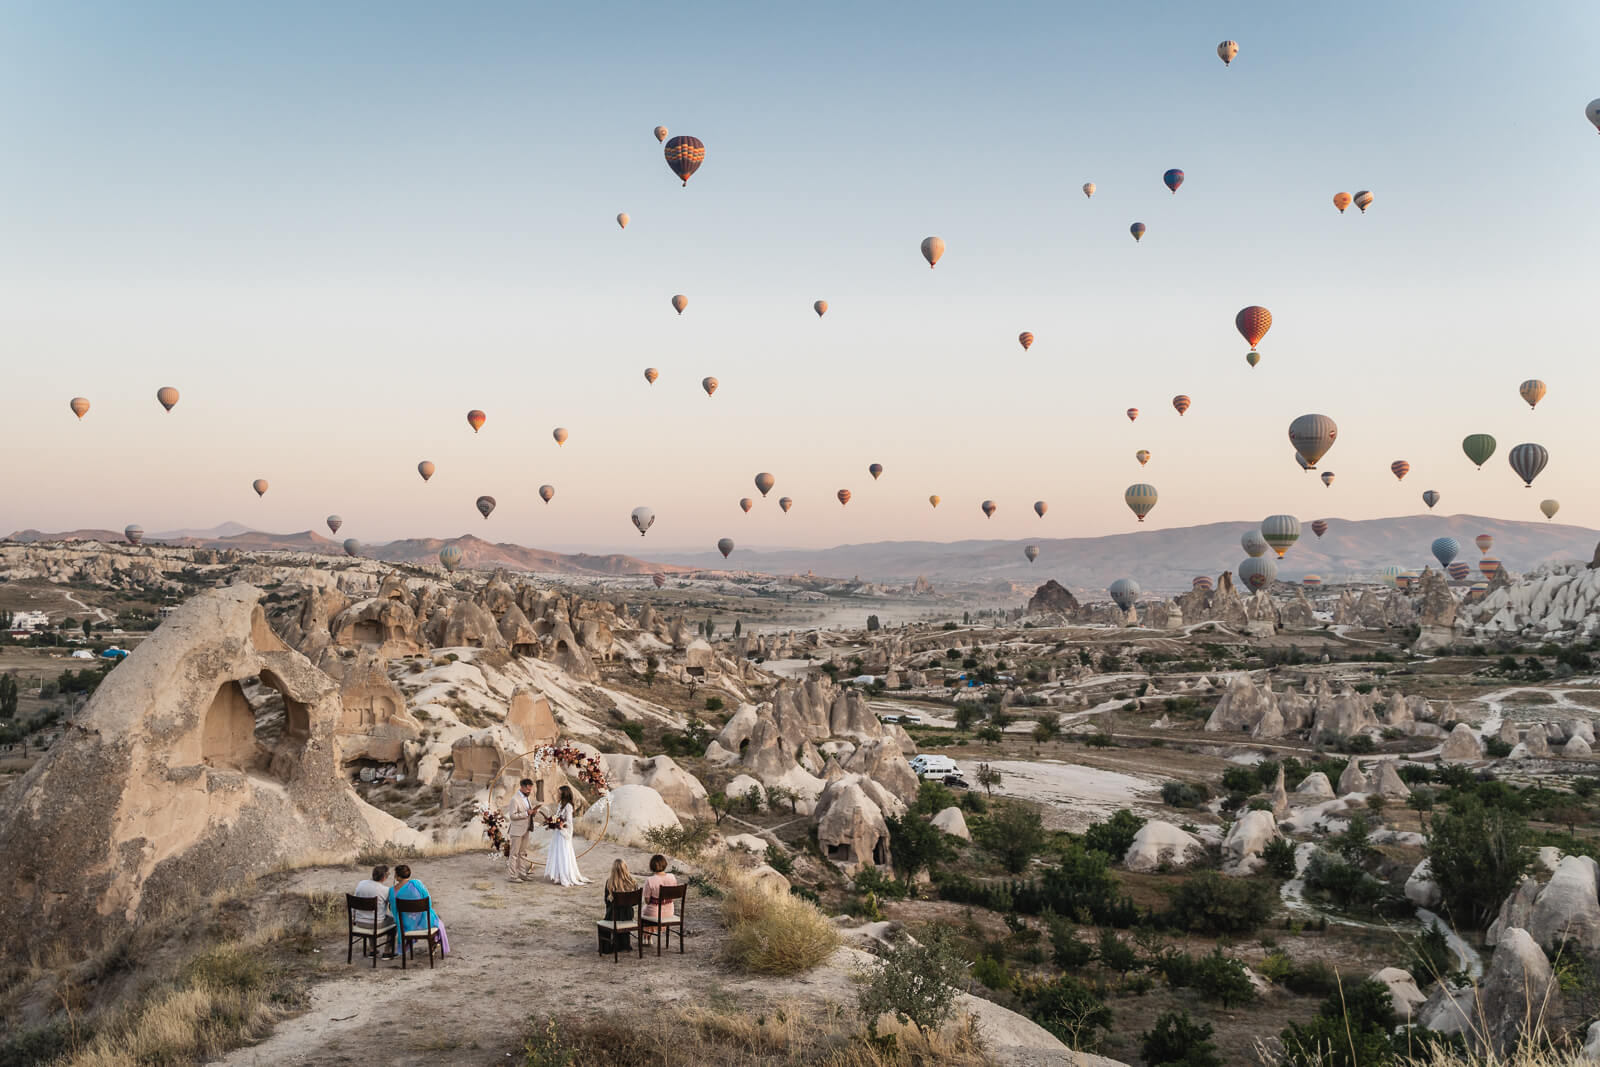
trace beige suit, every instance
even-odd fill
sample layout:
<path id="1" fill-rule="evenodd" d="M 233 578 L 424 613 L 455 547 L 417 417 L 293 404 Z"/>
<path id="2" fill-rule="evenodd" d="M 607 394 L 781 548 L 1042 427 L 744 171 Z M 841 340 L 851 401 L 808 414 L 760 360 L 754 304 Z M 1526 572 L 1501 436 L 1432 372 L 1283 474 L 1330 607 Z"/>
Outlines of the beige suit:
<path id="1" fill-rule="evenodd" d="M 511 878 L 521 878 L 530 873 L 531 865 L 527 858 L 531 824 L 531 808 L 529 798 L 523 794 L 519 788 L 513 792 L 507 811 L 507 831 L 510 849 L 509 854 L 509 866 Z"/>

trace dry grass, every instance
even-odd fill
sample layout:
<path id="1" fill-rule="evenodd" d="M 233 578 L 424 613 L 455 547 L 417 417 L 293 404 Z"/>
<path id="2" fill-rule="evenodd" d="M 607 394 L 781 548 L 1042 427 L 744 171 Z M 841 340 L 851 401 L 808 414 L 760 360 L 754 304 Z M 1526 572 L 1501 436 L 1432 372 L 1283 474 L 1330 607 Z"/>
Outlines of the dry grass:
<path id="1" fill-rule="evenodd" d="M 809 970 L 827 959 L 841 943 L 837 929 L 817 907 L 801 897 L 770 892 L 741 872 L 727 871 L 720 918 L 731 933 L 723 951 L 724 961 L 740 971 L 768 975 L 793 975 Z"/>
<path id="2" fill-rule="evenodd" d="M 1555 1051 L 1548 1048 L 1523 1048 L 1506 1057 L 1484 1054 L 1437 1051 L 1430 1057 L 1409 1060 L 1404 1067 L 1592 1067 L 1593 1062 L 1581 1050 Z"/>

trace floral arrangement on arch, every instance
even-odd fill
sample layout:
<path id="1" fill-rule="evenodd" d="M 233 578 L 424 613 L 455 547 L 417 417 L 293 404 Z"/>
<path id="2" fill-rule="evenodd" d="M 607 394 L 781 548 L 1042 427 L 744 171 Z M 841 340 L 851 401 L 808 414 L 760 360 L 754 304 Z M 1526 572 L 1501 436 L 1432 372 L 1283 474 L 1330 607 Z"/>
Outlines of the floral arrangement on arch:
<path id="1" fill-rule="evenodd" d="M 484 825 L 483 835 L 488 840 L 492 852 L 509 855 L 509 842 L 504 833 L 506 818 L 503 812 L 489 807 L 480 807 L 478 817 Z"/>
<path id="2" fill-rule="evenodd" d="M 558 744 L 546 745 L 534 750 L 531 755 L 532 765 L 535 771 L 552 761 L 576 772 L 578 778 L 593 788 L 597 794 L 602 796 L 610 792 L 603 765 L 599 758 L 588 754 L 570 743 L 563 742 Z"/>

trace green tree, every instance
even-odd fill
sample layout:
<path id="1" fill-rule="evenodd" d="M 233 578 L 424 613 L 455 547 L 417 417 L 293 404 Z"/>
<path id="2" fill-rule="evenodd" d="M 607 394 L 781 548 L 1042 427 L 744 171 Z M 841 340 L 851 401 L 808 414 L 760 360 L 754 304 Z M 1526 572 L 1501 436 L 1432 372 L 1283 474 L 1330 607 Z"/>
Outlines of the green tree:
<path id="1" fill-rule="evenodd" d="M 92 636 L 93 628 L 93 624 L 92 620 L 88 618 L 83 618 L 81 625 L 82 631 L 86 640 Z"/>
<path id="2" fill-rule="evenodd" d="M 1003 774 L 986 763 L 980 763 L 975 774 L 978 784 L 984 788 L 986 793 L 992 798 L 992 790 L 999 785 L 1003 779 Z"/>
<path id="3" fill-rule="evenodd" d="M 1370 980 L 1349 988 L 1339 988 L 1324 1002 L 1315 1018 L 1303 1026 L 1291 1023 L 1280 1035 L 1284 1054 L 1283 1063 L 1292 1067 L 1377 1067 L 1395 1063 L 1396 1041 L 1393 1033 L 1399 1022 L 1394 1012 L 1388 988 L 1382 983 Z"/>
<path id="4" fill-rule="evenodd" d="M 19 699 L 19 689 L 15 674 L 0 675 L 0 718 L 14 719 L 17 714 Z"/>
<path id="5" fill-rule="evenodd" d="M 1269 886 L 1259 881 L 1226 877 L 1215 871 L 1204 871 L 1190 878 L 1179 886 L 1173 895 L 1169 917 L 1176 926 L 1192 932 L 1215 934 L 1247 934 L 1261 925 L 1270 915 L 1275 897 Z"/>
<path id="6" fill-rule="evenodd" d="M 1011 873 L 1016 874 L 1025 871 L 1030 860 L 1043 849 L 1048 840 L 1048 832 L 1043 828 L 1041 815 L 1031 808 L 1013 801 L 999 804 L 984 821 L 979 824 L 974 835 L 981 847 L 995 855 Z"/>
<path id="7" fill-rule="evenodd" d="M 742 635 L 742 619 L 740 620 L 736 620 L 734 627 L 732 636 L 736 639 L 740 638 Z"/>
<path id="8" fill-rule="evenodd" d="M 1487 808 L 1475 796 L 1456 794 L 1447 813 L 1435 817 L 1428 841 L 1428 852 L 1433 880 L 1439 887 L 1444 909 L 1459 926 L 1481 929 L 1493 919 L 1502 901 L 1515 889 L 1532 857 L 1531 835 L 1525 818 L 1502 808 Z"/>
<path id="9" fill-rule="evenodd" d="M 913 813 L 907 813 L 903 818 L 891 817 L 885 821 L 890 834 L 892 862 L 897 874 L 909 885 L 923 870 L 932 871 L 937 863 L 949 858 L 953 852 L 947 835 L 928 820 Z"/>
<path id="10" fill-rule="evenodd" d="M 1211 1038 L 1215 1030 L 1209 1023 L 1193 1021 L 1186 1010 L 1181 1012 L 1169 1012 L 1157 1017 L 1151 1029 L 1141 1034 L 1141 1058 L 1146 1067 L 1223 1067 L 1223 1063 Z"/>
<path id="11" fill-rule="evenodd" d="M 937 1030 L 951 1015 L 956 997 L 966 988 L 968 964 L 958 952 L 947 929 L 940 927 L 920 943 L 909 938 L 901 940 L 884 952 L 877 966 L 869 972 L 858 994 L 858 1011 L 868 1024 L 869 1031 L 875 1035 L 877 1019 L 884 1014 L 891 1014 L 901 1022 L 911 1024 L 921 1035 Z"/>
<path id="12" fill-rule="evenodd" d="M 1025 998 L 1029 1003 L 1031 1017 L 1072 1049 L 1083 1051 L 1094 1049 L 1098 1042 L 1098 1030 L 1109 1030 L 1113 1022 L 1113 1013 L 1091 986 L 1074 976 L 1062 975 L 1053 980 L 1040 984 L 1027 991 Z"/>
<path id="13" fill-rule="evenodd" d="M 1128 809 L 1120 809 L 1108 820 L 1090 825 L 1083 836 L 1086 847 L 1105 853 L 1114 862 L 1120 863 L 1146 819 L 1134 814 Z"/>

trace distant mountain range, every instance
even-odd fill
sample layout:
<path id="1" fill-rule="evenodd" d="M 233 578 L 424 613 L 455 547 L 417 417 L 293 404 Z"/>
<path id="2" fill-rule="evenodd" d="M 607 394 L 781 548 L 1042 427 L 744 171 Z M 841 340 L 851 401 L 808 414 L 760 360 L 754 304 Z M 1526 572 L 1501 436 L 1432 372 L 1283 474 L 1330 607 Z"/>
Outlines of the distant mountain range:
<path id="1" fill-rule="evenodd" d="M 1238 539 L 1256 524 L 1241 522 L 1146 530 L 1089 538 L 964 541 L 951 543 L 899 541 L 771 551 L 740 548 L 725 562 L 716 552 L 665 552 L 654 562 L 623 554 L 566 554 L 467 536 L 446 539 L 424 538 L 363 545 L 363 556 L 391 562 L 430 563 L 447 543 L 462 548 L 463 566 L 599 576 L 729 570 L 783 575 L 804 574 L 906 585 L 921 575 L 938 586 L 1013 583 L 1027 588 L 1053 577 L 1071 589 L 1098 593 L 1118 577 L 1132 576 L 1149 592 L 1187 591 L 1195 575 L 1235 571 L 1245 556 Z M 1330 519 L 1325 537 L 1317 539 L 1306 522 L 1300 539 L 1280 564 L 1280 576 L 1293 580 L 1314 572 L 1331 581 L 1369 578 L 1386 565 L 1415 569 L 1436 564 L 1429 547 L 1436 538 L 1450 536 L 1460 541 L 1460 559 L 1472 563 L 1481 557 L 1473 538 L 1485 532 L 1496 539 L 1489 554 L 1517 572 L 1551 560 L 1589 560 L 1594 557 L 1600 531 L 1571 525 L 1503 520 L 1471 515 L 1420 515 L 1369 520 Z M 179 536 L 146 535 L 147 542 L 222 549 L 342 553 L 342 543 L 309 530 L 290 534 L 262 533 L 230 522 L 210 531 L 175 531 Z M 21 542 L 73 540 L 123 541 L 121 532 L 89 529 L 47 534 L 32 529 L 13 532 L 6 540 Z M 1040 559 L 1030 565 L 1022 554 L 1026 544 L 1038 545 Z"/>

